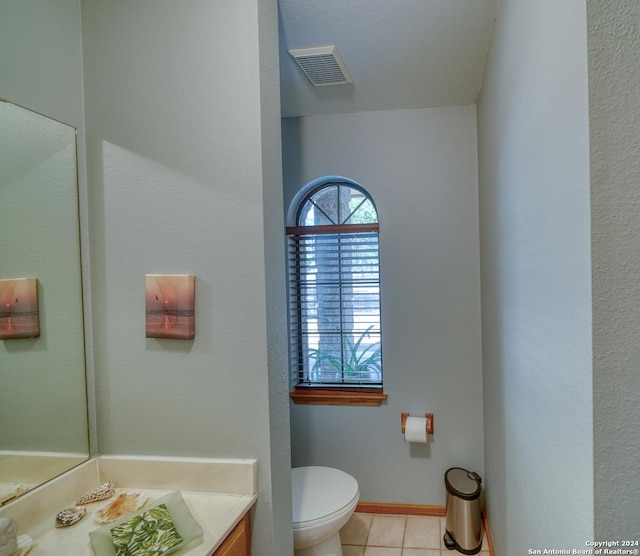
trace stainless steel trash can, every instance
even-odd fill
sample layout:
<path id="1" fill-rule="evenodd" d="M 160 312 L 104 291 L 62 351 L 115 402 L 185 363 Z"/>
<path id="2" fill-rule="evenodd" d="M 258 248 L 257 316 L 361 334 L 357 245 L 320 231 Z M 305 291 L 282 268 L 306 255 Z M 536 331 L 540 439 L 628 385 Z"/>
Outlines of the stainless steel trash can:
<path id="1" fill-rule="evenodd" d="M 481 479 L 477 473 L 468 471 L 462 468 L 455 467 L 447 470 L 445 474 L 445 484 L 447 492 L 446 505 L 446 532 L 443 539 L 446 547 L 450 550 L 455 549 L 464 554 L 477 554 L 481 549 L 482 545 L 483 527 L 480 509 Z"/>

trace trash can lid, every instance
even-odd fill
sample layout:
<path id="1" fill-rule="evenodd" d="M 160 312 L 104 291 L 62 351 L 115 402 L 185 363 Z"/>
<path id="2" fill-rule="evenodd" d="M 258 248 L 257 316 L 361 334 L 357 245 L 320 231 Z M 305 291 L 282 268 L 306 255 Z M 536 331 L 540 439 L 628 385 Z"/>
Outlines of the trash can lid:
<path id="1" fill-rule="evenodd" d="M 447 470 L 445 474 L 445 484 L 447 491 L 451 494 L 466 500 L 473 500 L 479 497 L 481 489 L 481 479 L 478 474 L 462 468 L 455 467 Z"/>

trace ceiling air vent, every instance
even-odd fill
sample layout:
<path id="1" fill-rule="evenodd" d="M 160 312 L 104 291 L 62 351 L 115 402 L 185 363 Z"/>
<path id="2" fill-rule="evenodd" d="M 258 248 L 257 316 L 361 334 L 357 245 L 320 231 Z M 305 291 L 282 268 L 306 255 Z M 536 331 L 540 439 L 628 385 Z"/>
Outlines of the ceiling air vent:
<path id="1" fill-rule="evenodd" d="M 323 46 L 299 49 L 293 49 L 289 51 L 314 86 L 318 86 L 344 84 L 353 82 L 350 74 L 336 47 L 334 46 Z"/>

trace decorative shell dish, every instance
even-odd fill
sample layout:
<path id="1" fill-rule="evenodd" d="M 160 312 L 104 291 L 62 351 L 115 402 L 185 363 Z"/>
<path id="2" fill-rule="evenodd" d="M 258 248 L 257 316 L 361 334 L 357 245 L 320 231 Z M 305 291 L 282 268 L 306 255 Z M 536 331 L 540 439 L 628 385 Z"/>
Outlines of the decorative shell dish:
<path id="1" fill-rule="evenodd" d="M 78 505 L 84 505 L 107 499 L 112 497 L 115 493 L 114 484 L 112 481 L 109 481 L 93 489 L 84 495 L 79 498 L 76 503 Z"/>
<path id="2" fill-rule="evenodd" d="M 148 498 L 140 492 L 122 492 L 109 504 L 96 512 L 95 516 L 96 522 L 105 524 L 109 523 L 141 508 L 146 504 Z"/>
<path id="3" fill-rule="evenodd" d="M 62 510 L 56 515 L 55 526 L 59 528 L 63 527 L 67 527 L 75 524 L 81 520 L 84 516 L 86 512 L 86 508 L 71 507 L 73 508 L 67 508 Z"/>

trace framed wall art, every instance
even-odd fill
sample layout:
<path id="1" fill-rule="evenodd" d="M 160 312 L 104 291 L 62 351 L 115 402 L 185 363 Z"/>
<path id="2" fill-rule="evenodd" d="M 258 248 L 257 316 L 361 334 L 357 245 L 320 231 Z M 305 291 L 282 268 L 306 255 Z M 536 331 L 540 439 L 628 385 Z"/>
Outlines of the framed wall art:
<path id="1" fill-rule="evenodd" d="M 0 340 L 40 337 L 40 332 L 38 304 L 37 278 L 20 278 L 18 279 L 0 279 Z"/>
<path id="2" fill-rule="evenodd" d="M 170 275 L 152 274 L 146 274 L 145 279 L 146 321 L 146 338 L 164 338 L 189 340 L 195 338 L 195 276 L 187 274 Z"/>

